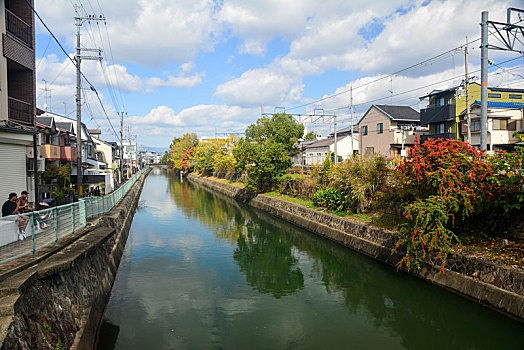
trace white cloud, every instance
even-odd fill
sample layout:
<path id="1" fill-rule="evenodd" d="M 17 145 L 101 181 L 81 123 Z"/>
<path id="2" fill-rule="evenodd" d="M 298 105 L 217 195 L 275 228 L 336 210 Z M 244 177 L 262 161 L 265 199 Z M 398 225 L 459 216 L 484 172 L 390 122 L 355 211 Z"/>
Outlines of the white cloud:
<path id="1" fill-rule="evenodd" d="M 233 105 L 246 106 L 250 107 L 262 105 L 278 105 L 285 100 L 288 93 L 292 86 L 294 80 L 291 76 L 272 71 L 271 69 L 255 69 L 244 72 L 239 78 L 227 82 L 218 86 L 216 90 L 215 95 L 228 104 Z"/>
<path id="2" fill-rule="evenodd" d="M 206 74 L 202 72 L 192 74 L 194 75 L 189 75 L 194 68 L 194 62 L 186 62 L 180 66 L 180 72 L 178 76 L 175 76 L 168 73 L 165 73 L 166 78 L 164 79 L 157 77 L 150 78 L 146 80 L 147 87 L 145 92 L 151 92 L 156 91 L 160 87 L 175 87 L 189 89 L 194 87 L 202 83 L 202 77 Z"/>
<path id="3" fill-rule="evenodd" d="M 196 128 L 205 129 L 211 131 L 216 127 L 225 128 L 229 128 L 236 125 L 244 126 L 256 120 L 259 109 L 247 109 L 236 106 L 216 105 L 199 105 L 184 109 L 177 113 L 171 108 L 167 106 L 159 106 L 153 109 L 147 114 L 143 116 L 133 116 L 128 118 L 132 124 L 141 125 L 158 126 L 163 125 L 181 130 L 185 128 Z"/>
<path id="4" fill-rule="evenodd" d="M 180 0 L 176 1 L 162 0 L 113 0 L 100 2 L 107 20 L 107 29 L 115 60 L 119 62 L 132 62 L 151 67 L 159 67 L 169 64 L 179 64 L 193 59 L 198 52 L 212 51 L 216 36 L 220 36 L 221 28 L 213 16 L 215 9 L 215 3 L 210 0 Z M 43 2 L 36 2 L 37 10 L 56 33 L 61 36 L 67 38 L 69 46 L 74 47 L 74 35 L 75 27 L 73 18 L 74 12 L 70 3 L 58 0 L 47 0 Z M 109 47 L 103 22 L 96 25 L 85 22 L 83 26 L 82 44 L 87 47 L 95 47 L 103 41 L 106 52 Z M 80 10 L 81 15 L 85 15 L 100 12 L 98 6 L 93 4 L 93 8 L 86 6 Z M 46 32 L 39 25 L 39 32 Z"/>

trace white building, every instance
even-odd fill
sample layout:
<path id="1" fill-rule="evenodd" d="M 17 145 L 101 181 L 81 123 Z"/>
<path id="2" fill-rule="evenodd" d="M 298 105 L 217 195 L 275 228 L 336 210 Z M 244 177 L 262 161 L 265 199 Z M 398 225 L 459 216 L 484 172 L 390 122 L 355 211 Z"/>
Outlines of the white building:
<path id="1" fill-rule="evenodd" d="M 335 138 L 331 136 L 325 139 L 314 142 L 306 146 L 303 152 L 303 165 L 309 165 L 322 164 L 330 152 L 337 155 L 340 160 L 344 160 L 349 158 L 353 149 L 353 154 L 358 154 L 358 134 L 353 134 L 353 143 L 351 135 L 341 136 L 337 134 L 336 151 L 335 148 Z"/>
<path id="2" fill-rule="evenodd" d="M 487 151 L 505 150 L 507 146 L 521 141 L 513 136 L 514 132 L 524 130 L 524 103 L 510 102 L 502 102 L 488 101 L 488 124 L 487 131 L 488 135 L 487 142 Z M 471 121 L 471 139 L 469 142 L 472 146 L 480 147 L 480 101 L 475 101 L 472 105 L 470 113 Z M 465 121 L 462 125 L 461 132 L 467 142 L 467 126 Z M 462 113 L 460 118 L 465 119 L 465 113 Z"/>

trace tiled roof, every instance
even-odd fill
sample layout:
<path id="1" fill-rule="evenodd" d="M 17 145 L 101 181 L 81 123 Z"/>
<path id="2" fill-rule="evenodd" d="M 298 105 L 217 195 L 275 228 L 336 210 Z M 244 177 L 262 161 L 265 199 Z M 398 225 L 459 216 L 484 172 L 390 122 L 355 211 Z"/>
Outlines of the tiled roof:
<path id="1" fill-rule="evenodd" d="M 37 116 L 36 119 L 36 121 L 38 124 L 48 128 L 51 128 L 53 123 L 53 118 L 51 117 L 41 117 Z"/>
<path id="2" fill-rule="evenodd" d="M 416 121 L 420 121 L 420 114 L 410 106 L 406 106 L 384 105 L 373 105 L 380 110 L 393 120 L 401 120 Z"/>
<path id="3" fill-rule="evenodd" d="M 334 137 L 331 137 L 312 143 L 304 148 L 307 148 L 305 149 L 313 148 L 330 146 L 330 145 L 334 144 Z M 337 137 L 337 145 L 338 143 L 338 142 L 346 137 L 346 136 L 342 137 Z"/>
<path id="4" fill-rule="evenodd" d="M 73 133 L 73 124 L 70 122 L 57 122 L 56 124 L 57 128 L 61 129 L 62 130 L 69 131 L 67 132 Z"/>

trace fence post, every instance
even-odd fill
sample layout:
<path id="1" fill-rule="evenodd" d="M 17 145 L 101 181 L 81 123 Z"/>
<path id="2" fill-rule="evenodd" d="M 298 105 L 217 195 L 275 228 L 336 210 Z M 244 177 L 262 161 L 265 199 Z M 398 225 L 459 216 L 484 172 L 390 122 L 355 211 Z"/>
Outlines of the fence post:
<path id="1" fill-rule="evenodd" d="M 87 200 L 84 200 L 85 212 L 85 221 L 87 227 L 88 212 L 87 209 Z"/>
<path id="2" fill-rule="evenodd" d="M 34 212 L 31 212 L 30 215 L 31 225 L 32 243 L 32 247 L 33 257 L 36 257 L 36 251 L 34 226 Z"/>
<path id="3" fill-rule="evenodd" d="M 54 220 L 55 238 L 55 244 L 58 244 L 58 225 L 57 220 L 58 222 L 58 209 L 56 206 L 53 210 L 54 212 Z"/>
<path id="4" fill-rule="evenodd" d="M 72 223 L 72 236 L 74 236 L 75 229 L 74 216 L 74 201 L 71 205 L 71 209 Z"/>

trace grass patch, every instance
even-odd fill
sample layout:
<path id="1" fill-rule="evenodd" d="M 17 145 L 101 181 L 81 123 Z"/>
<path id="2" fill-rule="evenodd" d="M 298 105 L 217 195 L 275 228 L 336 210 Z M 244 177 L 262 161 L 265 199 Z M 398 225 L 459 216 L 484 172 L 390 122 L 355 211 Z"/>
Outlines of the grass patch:
<path id="1" fill-rule="evenodd" d="M 362 213 L 358 214 L 350 214 L 346 216 L 363 222 L 370 223 L 376 226 L 392 230 L 395 230 L 398 225 L 404 222 L 404 218 L 395 215 L 384 213 Z"/>
<path id="2" fill-rule="evenodd" d="M 287 195 L 283 195 L 276 191 L 272 191 L 274 192 L 268 192 L 263 194 L 280 199 L 296 204 L 302 205 L 306 207 L 312 208 L 316 208 L 313 203 L 312 201 L 293 197 Z"/>
<path id="3" fill-rule="evenodd" d="M 244 188 L 245 186 L 245 184 L 240 182 L 233 182 L 227 179 L 219 178 L 212 176 L 210 176 L 206 178 L 208 178 L 214 181 L 225 183 L 233 186 L 239 188 Z"/>

